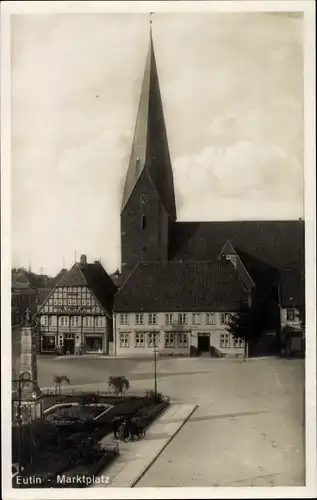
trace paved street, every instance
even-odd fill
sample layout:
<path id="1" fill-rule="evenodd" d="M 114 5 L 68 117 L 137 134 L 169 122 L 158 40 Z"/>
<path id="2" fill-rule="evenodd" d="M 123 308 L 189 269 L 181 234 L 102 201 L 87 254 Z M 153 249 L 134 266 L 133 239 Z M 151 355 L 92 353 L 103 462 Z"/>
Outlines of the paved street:
<path id="1" fill-rule="evenodd" d="M 270 359 L 241 361 L 236 359 L 228 360 L 214 360 L 206 358 L 188 359 L 168 359 L 158 361 L 158 389 L 176 401 L 199 405 L 197 410 L 136 486 L 262 486 L 291 486 L 304 484 L 304 360 L 288 360 Z M 125 375 L 130 379 L 131 391 L 153 389 L 153 361 L 113 359 L 51 358 L 40 357 L 38 361 L 40 386 L 51 386 L 54 374 L 64 374 L 70 377 L 72 385 L 93 384 L 88 388 L 105 389 L 109 375 Z"/>

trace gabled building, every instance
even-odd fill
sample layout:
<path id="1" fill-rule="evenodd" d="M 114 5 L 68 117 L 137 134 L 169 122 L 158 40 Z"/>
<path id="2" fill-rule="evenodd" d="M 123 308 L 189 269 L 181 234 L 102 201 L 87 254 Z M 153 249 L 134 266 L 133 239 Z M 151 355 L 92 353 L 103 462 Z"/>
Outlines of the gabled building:
<path id="1" fill-rule="evenodd" d="M 232 340 L 225 340 L 223 318 L 238 305 L 228 297 L 236 296 L 237 286 L 240 291 L 239 300 L 247 293 L 248 299 L 257 300 L 265 310 L 268 320 L 265 327 L 273 336 L 278 335 L 280 328 L 280 317 L 279 290 L 281 275 L 280 270 L 288 268 L 294 270 L 294 287 L 301 287 L 297 271 L 304 268 L 304 220 L 270 221 L 178 222 L 175 199 L 173 176 L 152 37 L 151 33 L 131 153 L 122 200 L 121 213 L 121 274 L 119 278 L 120 286 L 114 303 L 117 355 L 130 350 L 137 352 L 144 351 L 152 345 L 148 332 L 159 329 L 160 348 L 186 349 L 199 344 L 199 333 L 204 334 L 216 348 L 231 349 Z M 172 339 L 169 317 L 182 323 L 181 342 L 174 340 L 164 341 L 165 332 Z M 208 314 L 216 314 L 215 325 L 206 324 Z M 194 324 L 200 314 L 201 325 Z M 181 318 L 186 318 L 187 331 Z M 223 291 L 224 286 L 227 290 L 227 296 Z"/>
<path id="2" fill-rule="evenodd" d="M 47 286 L 47 276 L 40 275 L 24 270 L 13 270 L 11 274 L 11 323 L 13 327 L 18 327 L 23 320 L 26 310 L 29 309 L 32 315 L 36 313 L 37 308 L 44 296 L 45 296 L 51 291 Z"/>
<path id="3" fill-rule="evenodd" d="M 86 256 L 82 255 L 79 263 L 75 263 L 71 269 L 62 276 L 40 308 L 37 314 L 39 320 L 38 345 L 38 350 L 43 353 L 76 354 L 90 353 L 109 354 L 109 345 L 113 342 L 112 312 L 114 295 L 117 289 L 100 262 L 88 263 Z"/>
<path id="4" fill-rule="evenodd" d="M 116 355 L 137 354 L 150 354 L 153 350 L 155 337 L 157 352 L 166 355 L 193 355 L 205 353 L 210 354 L 220 352 L 227 354 L 243 354 L 244 345 L 243 341 L 235 340 L 227 330 L 230 315 L 238 311 L 242 304 L 249 302 L 251 290 L 247 290 L 231 263 L 225 260 L 213 262 L 159 262 L 139 263 L 125 282 L 116 297 L 114 307 L 114 322 L 116 334 L 115 345 Z"/>

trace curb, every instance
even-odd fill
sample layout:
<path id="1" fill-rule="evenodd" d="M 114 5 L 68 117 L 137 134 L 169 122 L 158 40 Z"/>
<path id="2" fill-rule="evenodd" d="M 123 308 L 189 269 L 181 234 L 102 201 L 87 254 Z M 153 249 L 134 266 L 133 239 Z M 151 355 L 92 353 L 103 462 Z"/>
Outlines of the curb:
<path id="1" fill-rule="evenodd" d="M 189 419 L 197 409 L 199 405 L 195 404 L 193 408 L 183 421 L 174 434 L 169 437 L 160 450 L 150 461 L 143 471 L 142 471 L 132 483 L 130 487 L 132 488 L 135 487 L 140 480 L 146 473 L 168 445 L 180 431 Z"/>

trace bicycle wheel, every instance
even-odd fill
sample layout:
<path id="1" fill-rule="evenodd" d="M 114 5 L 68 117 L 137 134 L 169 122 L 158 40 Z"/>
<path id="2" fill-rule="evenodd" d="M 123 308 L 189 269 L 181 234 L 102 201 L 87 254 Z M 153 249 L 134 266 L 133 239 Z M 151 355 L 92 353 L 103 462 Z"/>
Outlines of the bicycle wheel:
<path id="1" fill-rule="evenodd" d="M 125 443 L 129 442 L 131 439 L 131 433 L 127 433 L 129 434 L 125 434 L 122 438 L 122 441 Z"/>

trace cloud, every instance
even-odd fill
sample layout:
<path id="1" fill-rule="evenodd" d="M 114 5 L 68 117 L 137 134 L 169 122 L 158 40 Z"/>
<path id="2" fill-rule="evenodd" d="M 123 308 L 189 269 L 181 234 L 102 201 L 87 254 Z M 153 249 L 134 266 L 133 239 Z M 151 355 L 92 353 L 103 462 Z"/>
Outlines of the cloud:
<path id="1" fill-rule="evenodd" d="M 174 165 L 174 172 L 178 211 L 178 217 L 183 220 L 195 220 L 195 216 L 202 220 L 216 220 L 255 219 L 276 218 L 276 208 L 281 219 L 287 219 L 294 218 L 294 214 L 302 214 L 303 208 L 303 183 L 302 166 L 296 158 L 290 156 L 282 149 L 276 146 L 266 146 L 244 141 L 239 141 L 226 149 L 207 147 L 198 154 L 176 158 Z"/>

